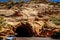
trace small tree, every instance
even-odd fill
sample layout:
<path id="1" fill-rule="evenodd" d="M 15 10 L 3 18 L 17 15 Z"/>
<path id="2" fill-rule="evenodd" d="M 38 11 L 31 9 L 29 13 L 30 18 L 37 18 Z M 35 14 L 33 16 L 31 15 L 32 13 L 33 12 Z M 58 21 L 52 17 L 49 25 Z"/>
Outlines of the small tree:
<path id="1" fill-rule="evenodd" d="M 24 4 L 24 0 L 19 0 L 19 3 L 23 2 Z"/>
<path id="2" fill-rule="evenodd" d="M 9 0 L 10 3 L 14 3 L 14 0 Z"/>

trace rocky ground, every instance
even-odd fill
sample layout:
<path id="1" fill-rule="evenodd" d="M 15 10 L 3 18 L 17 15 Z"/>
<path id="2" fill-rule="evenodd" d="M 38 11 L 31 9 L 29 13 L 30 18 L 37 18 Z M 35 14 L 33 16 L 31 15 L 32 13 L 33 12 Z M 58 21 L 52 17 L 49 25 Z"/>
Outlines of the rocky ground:
<path id="1" fill-rule="evenodd" d="M 60 7 L 57 5 L 52 5 L 51 3 L 51 5 L 47 3 L 34 3 L 30 2 L 32 3 L 25 3 L 21 5 L 22 4 L 18 4 L 8 7 L 4 6 L 7 8 L 2 7 L 1 9 L 0 7 L 0 17 L 1 15 L 0 19 L 1 21 L 0 25 L 1 23 L 0 28 L 0 37 L 4 37 L 12 34 L 13 35 L 17 35 L 17 33 L 15 32 L 17 28 L 21 26 L 21 25 L 24 25 L 28 27 L 24 27 L 26 28 L 29 29 L 29 26 L 32 31 L 33 33 L 33 36 L 45 37 L 49 37 L 55 33 L 53 32 L 60 32 L 60 17 L 59 19 L 60 15 Z M 2 22 L 2 20 L 3 20 L 3 21 Z M 22 26 L 23 27 L 25 26 Z M 28 25 L 28 26 L 27 26 L 27 25 Z M 28 30 L 28 31 L 29 31 L 29 30 Z M 30 31 L 30 32 L 31 32 L 31 31 Z"/>

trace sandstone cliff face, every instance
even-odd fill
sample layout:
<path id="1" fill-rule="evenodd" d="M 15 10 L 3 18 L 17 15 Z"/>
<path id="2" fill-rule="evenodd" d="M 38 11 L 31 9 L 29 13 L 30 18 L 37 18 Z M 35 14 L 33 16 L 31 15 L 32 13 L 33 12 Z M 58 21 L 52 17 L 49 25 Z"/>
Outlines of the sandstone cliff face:
<path id="1" fill-rule="evenodd" d="M 16 33 L 15 32 L 18 27 L 20 27 L 20 25 L 24 24 L 24 26 L 27 22 L 31 27 L 32 32 L 33 30 L 33 36 L 46 36 L 44 37 L 49 36 L 51 36 L 55 31 L 58 31 L 58 33 L 60 29 L 60 25 L 56 25 L 52 20 L 54 19 L 50 20 L 51 16 L 58 17 L 60 17 L 59 15 L 60 15 L 59 11 L 60 13 L 59 9 L 60 10 L 60 8 L 58 9 L 59 8 L 55 8 L 54 10 L 54 5 L 45 4 L 41 3 L 37 4 L 32 3 L 34 4 L 30 3 L 28 4 L 24 4 L 20 7 L 21 6 L 16 6 L 16 5 L 11 7 L 10 9 L 2 9 L 0 10 L 0 14 L 4 19 L 6 23 L 4 28 L 4 26 L 2 26 L 3 28 L 1 30 L 0 35 L 1 33 L 0 37 L 4 37 L 10 35 L 11 34 L 15 35 Z M 51 31 L 51 35 L 50 34 L 49 32 L 44 32 L 43 31 L 45 31 L 46 30 Z M 44 33 L 46 34 L 43 34 L 42 35 L 42 31 L 43 32 Z M 8 23 L 10 26 L 10 27 L 7 25 Z M 58 11 L 58 12 L 56 11 L 57 9 Z M 27 29 L 29 27 L 28 25 Z M 55 9 L 56 9 L 56 10 L 55 11 Z M 22 27 L 23 27 L 23 26 L 22 25 Z M 54 29 L 54 30 L 53 31 L 53 29 Z"/>

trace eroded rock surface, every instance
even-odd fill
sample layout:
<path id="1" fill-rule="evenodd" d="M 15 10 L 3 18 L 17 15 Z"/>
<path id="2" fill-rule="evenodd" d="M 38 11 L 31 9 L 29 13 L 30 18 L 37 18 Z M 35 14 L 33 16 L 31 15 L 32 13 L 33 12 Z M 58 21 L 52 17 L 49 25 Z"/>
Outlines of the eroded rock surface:
<path id="1" fill-rule="evenodd" d="M 52 21 L 54 19 L 50 20 L 50 17 L 53 15 L 54 16 L 57 17 L 58 16 L 58 17 L 60 17 L 60 13 L 59 13 L 60 11 L 57 12 L 57 11 L 55 11 L 55 9 L 54 9 L 54 5 L 44 4 L 43 3 L 35 4 L 33 3 L 32 5 L 30 2 L 29 4 L 23 4 L 21 7 L 20 6 L 15 6 L 17 8 L 15 9 L 14 7 L 11 7 L 11 9 L 2 9 L 0 10 L 0 14 L 3 17 L 6 23 L 5 26 L 2 26 L 3 27 L 0 33 L 1 34 L 0 37 L 4 37 L 7 36 L 11 34 L 15 35 L 16 34 L 17 35 L 18 33 L 17 34 L 15 32 L 18 27 L 20 27 L 21 25 L 23 25 L 23 24 L 27 26 L 26 23 L 30 24 L 28 25 L 27 30 L 29 28 L 29 25 L 31 26 L 31 29 L 33 31 L 33 36 L 51 36 L 54 32 L 57 32 L 57 31 L 59 32 L 60 29 L 60 25 L 56 25 L 56 24 L 54 24 L 54 22 Z M 49 32 L 52 32 L 52 34 L 50 35 L 50 33 Z M 42 32 L 47 34 L 42 34 Z M 10 27 L 7 24 L 9 24 L 10 25 Z M 58 9 L 56 8 L 56 9 L 59 10 L 60 8 Z M 45 31 L 45 30 L 48 30 L 48 31 Z M 44 30 L 45 32 L 43 32 Z M 57 15 L 57 16 L 54 15 Z M 53 10 L 51 11 L 51 10 Z M 58 13 L 56 14 L 56 13 Z M 58 15 L 59 15 L 59 16 Z M 22 26 L 23 27 L 23 26 Z M 54 30 L 53 29 L 54 29 Z M 53 30 L 53 31 L 52 31 Z"/>

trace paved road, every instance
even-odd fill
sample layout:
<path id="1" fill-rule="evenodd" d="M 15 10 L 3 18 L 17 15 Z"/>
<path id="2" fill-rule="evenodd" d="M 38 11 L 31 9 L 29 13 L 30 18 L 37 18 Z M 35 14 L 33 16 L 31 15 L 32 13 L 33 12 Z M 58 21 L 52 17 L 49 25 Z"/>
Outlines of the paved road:
<path id="1" fill-rule="evenodd" d="M 60 39 L 56 39 L 46 38 L 34 37 L 19 37 L 21 38 L 16 38 L 16 40 L 60 40 Z"/>

